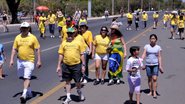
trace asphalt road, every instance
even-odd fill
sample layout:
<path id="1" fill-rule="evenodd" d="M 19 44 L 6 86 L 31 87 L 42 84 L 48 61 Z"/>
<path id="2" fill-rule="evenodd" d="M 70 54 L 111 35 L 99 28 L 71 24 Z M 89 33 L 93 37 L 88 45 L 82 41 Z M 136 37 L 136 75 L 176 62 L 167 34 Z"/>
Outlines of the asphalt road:
<path id="1" fill-rule="evenodd" d="M 46 36 L 48 36 L 45 40 L 38 38 L 40 42 L 41 46 L 42 54 L 41 53 L 42 59 L 42 68 L 38 70 L 36 69 L 34 70 L 31 84 L 31 87 L 34 93 L 34 97 L 26 102 L 30 103 L 38 101 L 39 96 L 44 95 L 46 92 L 48 96 L 43 99 L 40 103 L 43 104 L 58 104 L 62 103 L 63 96 L 65 96 L 65 92 L 63 90 L 57 91 L 57 86 L 60 84 L 59 79 L 55 71 L 57 66 L 58 56 L 57 51 L 60 44 L 60 38 L 55 38 L 53 39 L 49 38 L 49 32 L 47 30 Z M 5 79 L 0 81 L 0 104 L 19 104 L 19 98 L 21 94 L 23 86 L 22 85 L 22 81 L 17 78 L 16 69 L 16 63 L 10 71 L 8 67 L 11 50 L 14 38 L 19 32 L 19 26 L 10 26 L 10 33 L 4 33 L 0 32 L 0 42 L 4 44 L 6 54 L 7 58 L 7 61 L 4 66 Z M 102 104 L 100 103 L 107 104 L 123 104 L 128 98 L 127 94 L 128 92 L 128 87 L 127 83 L 122 85 L 108 87 L 107 85 L 94 87 L 92 83 L 88 83 L 83 90 L 85 95 L 87 99 L 83 104 Z M 165 36 L 168 34 L 160 29 L 160 31 L 156 30 L 144 29 L 142 23 L 140 25 L 140 31 L 135 31 L 134 27 L 136 26 L 132 24 L 133 30 L 131 31 L 126 31 L 127 22 L 125 18 L 119 18 L 119 20 L 123 22 L 123 26 L 120 27 L 120 31 L 121 30 L 127 43 L 132 43 L 133 38 L 144 33 L 144 31 L 147 35 L 151 32 L 164 33 L 159 36 Z M 99 33 L 100 27 L 104 25 L 109 27 L 111 23 L 111 18 L 106 21 L 103 19 L 99 20 L 92 20 L 88 22 L 89 28 L 92 32 L 94 36 Z M 164 93 L 166 91 L 174 91 L 172 90 L 168 90 L 164 87 L 170 87 L 175 86 L 174 82 L 169 83 L 165 82 L 164 77 L 163 83 L 159 82 L 162 87 L 158 87 L 162 89 L 161 93 Z M 176 69 L 174 68 L 170 70 L 172 73 L 167 76 L 166 75 L 166 79 L 176 77 L 180 80 L 182 76 L 177 75 L 172 72 Z M 32 25 L 33 33 L 39 38 L 39 33 L 36 25 Z M 137 43 L 139 44 L 143 42 L 146 44 L 149 36 L 146 36 L 147 38 L 143 38 Z M 149 15 L 148 27 L 152 27 L 153 21 Z M 92 78 L 95 78 L 93 71 L 90 72 Z M 145 99 L 142 97 L 143 104 L 148 104 L 150 103 L 144 103 Z M 142 82 L 145 83 L 145 89 L 146 87 L 146 79 Z M 126 83 L 126 77 L 124 74 L 124 80 Z M 58 34 L 57 29 L 55 32 L 57 36 Z M 48 91 L 51 91 L 52 94 L 48 94 Z M 169 101 L 168 104 L 175 104 Z M 71 104 L 75 104 L 77 102 L 71 102 Z M 149 104 L 159 104 L 154 102 Z M 169 84 L 171 85 L 166 86 L 165 83 Z M 185 93 L 180 92 L 183 96 Z M 171 94 L 175 94 L 171 92 L 168 96 Z M 168 101 L 170 99 L 164 98 Z M 168 103 L 159 103 L 162 104 L 166 104 Z M 181 90 L 182 88 L 185 86 L 181 86 Z M 180 96 L 175 98 L 181 98 Z M 178 69 L 182 72 L 183 70 Z M 175 51 L 176 53 L 180 51 Z M 74 98 L 77 96 L 73 96 Z M 175 101 L 179 101 L 178 99 Z M 169 56 L 166 57 L 170 58 Z M 178 56 L 181 58 L 183 57 Z M 53 91 L 55 90 L 58 92 Z M 145 45 L 140 45 L 143 46 Z M 182 62 L 184 61 L 179 61 Z"/>

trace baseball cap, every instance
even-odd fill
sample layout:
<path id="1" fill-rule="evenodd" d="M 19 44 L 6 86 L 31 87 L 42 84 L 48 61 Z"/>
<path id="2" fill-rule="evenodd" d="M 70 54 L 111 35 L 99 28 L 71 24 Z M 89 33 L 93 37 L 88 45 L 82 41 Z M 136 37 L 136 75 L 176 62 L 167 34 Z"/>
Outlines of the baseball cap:
<path id="1" fill-rule="evenodd" d="M 75 32 L 74 28 L 71 28 L 71 27 L 67 29 L 67 33 L 74 33 Z"/>
<path id="2" fill-rule="evenodd" d="M 87 23 L 83 22 L 82 22 L 78 25 L 83 26 L 87 26 Z"/>
<path id="3" fill-rule="evenodd" d="M 27 22 L 23 22 L 20 27 L 30 27 L 30 24 Z"/>

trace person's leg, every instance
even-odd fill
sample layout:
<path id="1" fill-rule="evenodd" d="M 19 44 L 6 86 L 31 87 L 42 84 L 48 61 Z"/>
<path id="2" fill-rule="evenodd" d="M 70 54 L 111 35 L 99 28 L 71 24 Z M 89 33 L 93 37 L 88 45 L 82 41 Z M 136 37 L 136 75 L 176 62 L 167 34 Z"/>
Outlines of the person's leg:
<path id="1" fill-rule="evenodd" d="M 101 58 L 97 59 L 98 56 L 96 56 L 95 65 L 95 71 L 96 69 L 95 73 L 96 79 L 94 82 L 94 86 L 95 85 L 99 84 L 100 80 L 99 82 L 100 70 L 99 71 L 100 68 Z"/>
<path id="2" fill-rule="evenodd" d="M 51 35 L 52 32 L 52 24 L 49 24 L 49 31 Z"/>
<path id="3" fill-rule="evenodd" d="M 86 62 L 85 70 L 85 74 L 88 78 L 89 73 L 88 62 L 89 64 L 90 54 L 89 56 L 87 52 L 86 55 L 85 64 Z"/>
<path id="4" fill-rule="evenodd" d="M 140 104 L 140 94 L 141 96 L 140 92 L 141 80 L 140 78 L 137 78 L 135 82 L 135 86 L 136 100 L 137 104 Z"/>
<path id="5" fill-rule="evenodd" d="M 157 96 L 156 91 L 157 93 L 157 81 L 158 77 L 159 67 L 158 66 L 154 66 L 153 69 L 152 83 L 153 93 L 153 97 L 156 98 Z"/>
<path id="6" fill-rule="evenodd" d="M 105 60 L 102 60 L 102 71 L 101 80 L 104 81 L 106 74 L 107 62 L 109 61 Z"/>
<path id="7" fill-rule="evenodd" d="M 128 78 L 129 90 L 129 98 L 131 104 L 133 100 L 134 87 L 133 83 L 131 78 Z"/>
<path id="8" fill-rule="evenodd" d="M 0 79 L 4 79 L 3 76 L 3 66 L 0 62 Z"/>
<path id="9" fill-rule="evenodd" d="M 148 84 L 150 92 L 149 91 L 148 95 L 152 95 L 152 89 L 153 91 L 152 84 L 152 71 L 151 66 L 146 66 L 146 71 L 148 78 Z"/>
<path id="10" fill-rule="evenodd" d="M 174 37 L 174 26 L 171 26 L 170 33 L 171 31 L 171 35 L 170 39 L 173 39 Z"/>

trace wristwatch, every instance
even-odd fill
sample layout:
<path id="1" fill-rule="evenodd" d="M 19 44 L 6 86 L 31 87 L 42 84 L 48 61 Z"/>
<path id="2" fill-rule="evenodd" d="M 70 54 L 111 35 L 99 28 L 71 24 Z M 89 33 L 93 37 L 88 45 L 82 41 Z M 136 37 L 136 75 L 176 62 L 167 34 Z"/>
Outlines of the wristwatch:
<path id="1" fill-rule="evenodd" d="M 82 64 L 82 66 L 87 66 L 84 64 Z"/>

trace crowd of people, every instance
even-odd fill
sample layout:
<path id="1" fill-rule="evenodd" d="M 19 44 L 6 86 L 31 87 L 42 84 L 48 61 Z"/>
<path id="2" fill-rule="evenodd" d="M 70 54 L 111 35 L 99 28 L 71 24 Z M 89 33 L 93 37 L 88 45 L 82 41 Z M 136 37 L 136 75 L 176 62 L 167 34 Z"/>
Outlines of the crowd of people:
<path id="1" fill-rule="evenodd" d="M 90 79 L 89 72 L 89 67 L 88 69 L 89 60 L 94 59 L 95 61 L 95 79 L 93 85 L 105 84 L 105 80 L 107 73 L 107 65 L 108 67 L 108 86 L 115 84 L 121 84 L 123 75 L 122 74 L 124 68 L 128 73 L 129 95 L 131 103 L 133 100 L 133 93 L 136 93 L 136 98 L 137 104 L 140 104 L 141 75 L 140 72 L 141 70 L 145 70 L 148 78 L 148 86 L 150 90 L 149 95 L 156 99 L 157 97 L 157 81 L 159 72 L 164 73 L 161 54 L 162 49 L 157 43 L 158 38 L 156 34 L 151 34 L 149 38 L 149 44 L 146 44 L 143 49 L 144 50 L 141 58 L 139 57 L 140 47 L 138 46 L 133 46 L 129 48 L 130 55 L 126 62 L 125 69 L 123 63 L 127 56 L 127 48 L 126 43 L 122 33 L 120 30 L 120 26 L 123 25 L 122 23 L 117 21 L 117 18 L 113 18 L 111 26 L 102 26 L 99 33 L 93 37 L 93 35 L 89 28 L 86 15 L 77 11 L 73 17 L 71 16 L 64 17 L 63 13 L 59 10 L 55 13 L 50 11 L 47 18 L 43 12 L 37 19 L 38 23 L 38 28 L 40 32 L 40 37 L 45 39 L 46 24 L 48 25 L 51 38 L 55 38 L 55 24 L 57 23 L 59 35 L 58 35 L 61 39 L 61 44 L 58 50 L 58 62 L 57 66 L 56 71 L 62 78 L 65 82 L 66 86 L 65 85 L 66 93 L 67 97 L 63 103 L 64 104 L 68 104 L 72 100 L 70 96 L 71 94 L 71 83 L 72 79 L 74 80 L 77 88 L 77 93 L 79 96 L 79 100 L 84 101 L 85 97 L 82 92 L 81 88 L 82 84 L 88 83 Z M 30 85 L 30 81 L 31 75 L 35 65 L 34 64 L 36 58 L 37 60 L 36 67 L 40 68 L 42 66 L 41 59 L 40 45 L 35 35 L 32 34 L 30 24 L 26 22 L 23 22 L 20 27 L 21 33 L 16 36 L 12 49 L 11 57 L 9 66 L 11 67 L 14 63 L 14 58 L 17 54 L 17 65 L 18 77 L 24 80 L 23 87 L 23 92 L 20 98 L 22 102 L 26 100 L 26 98 L 32 96 Z M 173 12 L 170 14 L 166 11 L 163 17 L 164 28 L 168 28 L 168 21 L 170 21 L 171 31 L 172 36 L 169 38 L 174 39 L 175 33 L 178 26 L 178 32 L 180 39 L 184 40 L 184 27 L 185 17 L 183 13 L 179 14 Z M 140 29 L 139 28 L 140 14 L 139 12 L 134 15 L 130 12 L 126 15 L 128 22 L 127 30 L 131 30 L 132 21 L 135 19 L 136 30 Z M 0 79 L 4 79 L 2 75 L 3 71 L 2 67 L 6 59 L 4 52 L 4 47 L 0 43 Z M 141 19 L 143 22 L 143 28 L 147 27 L 148 16 L 147 12 L 143 11 L 141 15 Z M 153 27 L 155 30 L 158 26 L 159 12 L 154 12 L 153 17 L 154 24 Z M 87 12 L 84 10 L 84 14 Z M 145 65 L 142 63 L 145 62 Z"/>

